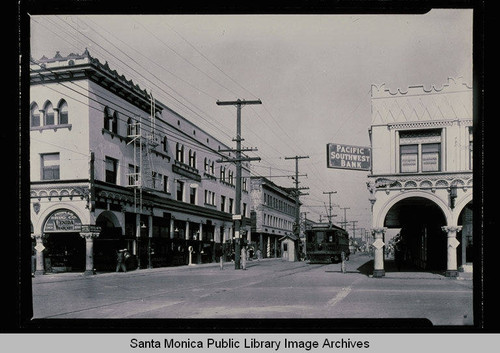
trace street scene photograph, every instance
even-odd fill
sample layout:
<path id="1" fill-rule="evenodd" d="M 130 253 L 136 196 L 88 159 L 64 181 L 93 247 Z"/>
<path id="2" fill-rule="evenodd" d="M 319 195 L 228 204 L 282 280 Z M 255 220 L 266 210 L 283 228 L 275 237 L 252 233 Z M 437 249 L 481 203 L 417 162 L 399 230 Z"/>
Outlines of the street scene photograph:
<path id="1" fill-rule="evenodd" d="M 31 299 L 33 323 L 56 325 L 68 319 L 166 320 L 175 328 L 177 319 L 211 319 L 259 326 L 255 319 L 319 319 L 346 320 L 352 329 L 378 321 L 381 328 L 476 328 L 479 318 L 476 301 L 481 289 L 474 274 L 480 261 L 474 229 L 473 179 L 475 126 L 473 63 L 473 9 L 443 8 L 417 13 L 367 14 L 29 14 L 29 62 L 26 67 L 27 94 L 24 120 L 29 120 L 29 234 L 21 234 L 31 241 Z"/>

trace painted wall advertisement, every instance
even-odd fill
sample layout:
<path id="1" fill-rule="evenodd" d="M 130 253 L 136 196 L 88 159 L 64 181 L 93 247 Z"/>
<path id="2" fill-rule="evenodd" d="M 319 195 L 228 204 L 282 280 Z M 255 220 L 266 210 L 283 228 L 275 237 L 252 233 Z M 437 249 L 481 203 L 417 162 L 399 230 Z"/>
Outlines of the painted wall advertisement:
<path id="1" fill-rule="evenodd" d="M 365 147 L 328 143 L 327 146 L 327 167 L 330 168 L 370 171 L 371 169 L 371 148 Z"/>
<path id="2" fill-rule="evenodd" d="M 82 229 L 82 222 L 76 214 L 69 210 L 59 210 L 50 215 L 45 224 L 43 232 L 80 232 Z"/>

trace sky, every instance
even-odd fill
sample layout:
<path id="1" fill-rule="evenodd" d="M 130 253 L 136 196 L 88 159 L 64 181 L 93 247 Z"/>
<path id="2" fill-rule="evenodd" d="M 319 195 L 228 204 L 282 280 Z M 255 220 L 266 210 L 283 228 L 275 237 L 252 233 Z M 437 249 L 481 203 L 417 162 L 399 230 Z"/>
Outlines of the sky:
<path id="1" fill-rule="evenodd" d="M 242 134 L 244 147 L 258 148 L 247 155 L 261 158 L 261 162 L 252 162 L 252 175 L 261 175 L 284 187 L 294 187 L 295 162 L 288 157 L 301 156 L 308 157 L 299 160 L 300 185 L 308 195 L 301 196 L 302 210 L 313 221 L 326 220 L 330 191 L 335 224 L 344 221 L 344 211 L 348 222 L 355 221 L 356 233 L 371 228 L 371 211 L 366 184 L 369 172 L 327 168 L 326 144 L 333 143 L 370 147 L 368 131 L 371 123 L 371 84 L 384 84 L 392 90 L 417 85 L 441 87 L 450 78 L 462 77 L 472 85 L 472 61 L 473 13 L 471 9 L 434 9 L 425 14 L 397 15 L 163 15 L 58 15 L 31 16 L 30 52 L 33 58 L 53 57 L 58 50 L 63 56 L 73 53 L 81 54 L 87 48 L 91 55 L 153 94 L 157 99 L 231 147 L 236 131 L 236 108 L 232 106 L 217 106 L 216 101 L 241 99 L 250 100 L 261 99 L 262 105 L 246 105 L 242 110 Z M 348 228 L 352 235 L 352 222 Z"/>

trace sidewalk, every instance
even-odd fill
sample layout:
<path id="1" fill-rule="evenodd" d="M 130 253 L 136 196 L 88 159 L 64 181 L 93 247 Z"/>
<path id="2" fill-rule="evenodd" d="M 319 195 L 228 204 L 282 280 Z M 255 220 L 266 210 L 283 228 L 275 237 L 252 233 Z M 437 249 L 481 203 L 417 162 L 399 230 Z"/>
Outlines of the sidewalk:
<path id="1" fill-rule="evenodd" d="M 32 284 L 42 283 L 57 282 L 78 280 L 87 279 L 98 277 L 119 276 L 132 276 L 141 275 L 171 271 L 193 271 L 202 268 L 220 268 L 220 262 L 212 262 L 214 263 L 209 263 L 186 265 L 151 268 L 143 268 L 134 270 L 130 270 L 125 273 L 112 271 L 106 272 L 98 272 L 94 275 L 86 275 L 82 272 L 73 272 L 51 273 L 36 276 L 32 278 Z M 281 258 L 264 258 L 259 261 L 255 260 L 247 261 L 247 267 L 252 267 L 260 262 L 278 261 L 282 261 Z M 223 262 L 223 270 L 235 270 L 235 263 L 229 260 L 228 262 Z"/>

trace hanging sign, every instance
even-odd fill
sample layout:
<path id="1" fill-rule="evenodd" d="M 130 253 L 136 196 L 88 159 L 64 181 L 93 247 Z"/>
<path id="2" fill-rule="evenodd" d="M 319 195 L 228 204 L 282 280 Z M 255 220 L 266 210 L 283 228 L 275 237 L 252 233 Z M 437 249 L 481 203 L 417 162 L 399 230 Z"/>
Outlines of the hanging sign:
<path id="1" fill-rule="evenodd" d="M 78 216 L 73 212 L 69 210 L 59 210 L 50 215 L 45 223 L 43 231 L 47 233 L 54 232 L 80 232 L 82 229 L 82 223 Z"/>
<path id="2" fill-rule="evenodd" d="M 371 170 L 371 148 L 367 147 L 344 145 L 333 143 L 327 143 L 327 167 L 332 168 L 356 170 L 362 170 L 367 171 Z"/>

